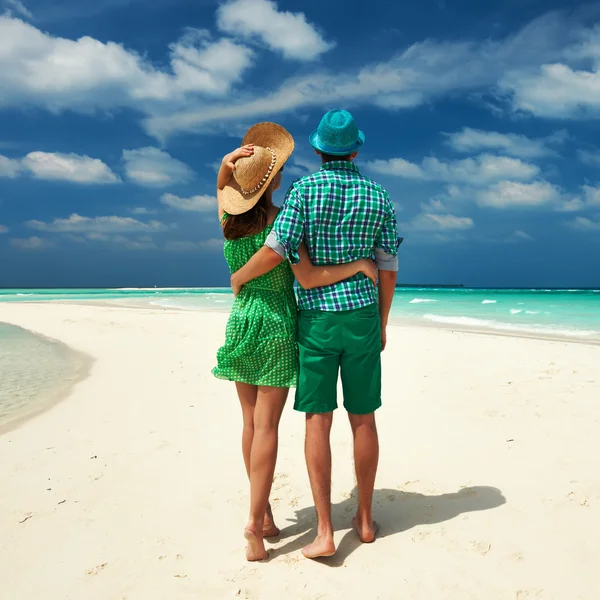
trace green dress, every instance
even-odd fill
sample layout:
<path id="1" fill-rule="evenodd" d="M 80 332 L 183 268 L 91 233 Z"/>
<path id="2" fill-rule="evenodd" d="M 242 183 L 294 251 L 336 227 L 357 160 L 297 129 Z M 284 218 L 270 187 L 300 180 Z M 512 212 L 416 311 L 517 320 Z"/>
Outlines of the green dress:
<path id="1" fill-rule="evenodd" d="M 256 385 L 288 388 L 296 386 L 298 374 L 297 309 L 293 286 L 294 276 L 288 261 L 284 261 L 270 272 L 247 283 L 235 299 L 226 328 L 225 343 L 217 352 L 217 365 L 212 372 L 217 378 Z M 224 254 L 231 273 L 241 268 L 263 245 L 273 226 L 269 225 L 261 233 L 234 240 L 225 240 Z"/>

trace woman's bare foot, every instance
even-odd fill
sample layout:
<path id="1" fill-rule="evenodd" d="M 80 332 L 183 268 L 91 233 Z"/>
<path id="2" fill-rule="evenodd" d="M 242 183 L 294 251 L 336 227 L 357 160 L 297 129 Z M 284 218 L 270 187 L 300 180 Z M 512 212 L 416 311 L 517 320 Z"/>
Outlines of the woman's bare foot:
<path id="1" fill-rule="evenodd" d="M 361 519 L 358 514 L 353 518 L 353 525 L 355 530 L 360 538 L 361 542 L 366 543 L 371 543 L 375 541 L 376 536 L 378 529 L 378 525 L 374 520 L 371 525 Z"/>
<path id="2" fill-rule="evenodd" d="M 268 553 L 265 548 L 262 535 L 259 537 L 249 526 L 244 531 L 244 536 L 248 543 L 246 550 L 246 557 L 248 561 L 260 561 L 268 558 Z"/>
<path id="3" fill-rule="evenodd" d="M 263 529 L 263 537 L 266 538 L 276 537 L 280 534 L 280 529 L 275 525 L 272 510 L 270 504 L 268 504 L 264 520 Z"/>
<path id="4" fill-rule="evenodd" d="M 263 529 L 263 538 L 270 538 L 277 537 L 280 533 L 280 529 L 272 522 L 265 518 Z"/>
<path id="5" fill-rule="evenodd" d="M 302 554 L 309 559 L 313 559 L 325 557 L 329 557 L 335 554 L 336 550 L 333 538 L 332 536 L 323 536 L 317 535 L 316 539 L 313 542 L 302 549 Z"/>

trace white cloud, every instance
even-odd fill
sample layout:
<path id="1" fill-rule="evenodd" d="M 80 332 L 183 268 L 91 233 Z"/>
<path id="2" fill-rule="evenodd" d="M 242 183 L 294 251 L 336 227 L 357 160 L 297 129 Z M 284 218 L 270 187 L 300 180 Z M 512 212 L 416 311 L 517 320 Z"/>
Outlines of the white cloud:
<path id="1" fill-rule="evenodd" d="M 25 223 L 29 227 L 41 231 L 63 233 L 61 232 L 80 233 L 120 233 L 143 232 L 153 233 L 167 230 L 174 227 L 157 221 L 142 222 L 130 217 L 111 216 L 89 217 L 84 217 L 75 213 L 67 218 L 57 218 L 50 222 L 45 222 L 37 220 L 32 220 Z"/>
<path id="2" fill-rule="evenodd" d="M 567 222 L 567 225 L 572 228 L 582 231 L 600 231 L 600 213 L 592 219 L 580 216 L 576 217 L 572 220 Z"/>
<path id="3" fill-rule="evenodd" d="M 521 230 L 515 230 L 507 237 L 506 242 L 511 243 L 523 241 L 528 242 L 534 241 L 533 237 L 527 233 Z"/>
<path id="4" fill-rule="evenodd" d="M 5 226 L 0 224 L 0 234 L 3 234 L 8 232 L 9 231 L 8 227 Z"/>
<path id="5" fill-rule="evenodd" d="M 586 30 L 570 22 L 572 29 L 569 41 L 555 59 L 544 61 L 539 65 L 509 70 L 500 82 L 502 88 L 510 94 L 513 106 L 517 110 L 526 111 L 538 116 L 554 118 L 573 118 L 598 117 L 600 113 L 600 27 L 595 25 Z"/>
<path id="6" fill-rule="evenodd" d="M 36 236 L 34 236 L 27 238 L 12 238 L 9 243 L 14 247 L 23 250 L 40 250 L 49 248 L 54 246 L 54 243 L 50 241 Z"/>
<path id="7" fill-rule="evenodd" d="M 422 202 L 420 206 L 422 211 L 427 212 L 432 212 L 437 213 L 442 212 L 446 212 L 447 208 L 442 197 L 434 197 L 426 202 Z"/>
<path id="8" fill-rule="evenodd" d="M 22 159 L 10 159 L 0 155 L 0 176 L 13 178 L 28 173 L 39 179 L 46 180 L 58 180 L 86 184 L 111 184 L 120 182 L 119 178 L 103 161 L 83 155 L 40 152 L 30 152 Z"/>
<path id="9" fill-rule="evenodd" d="M 579 160 L 585 164 L 596 167 L 600 166 L 600 151 L 596 149 L 594 150 L 579 150 L 577 153 Z"/>
<path id="10" fill-rule="evenodd" d="M 429 213 L 429 212 L 438 213 L 448 212 L 448 207 L 453 205 L 460 201 L 465 195 L 461 189 L 455 185 L 451 184 L 446 186 L 445 191 L 433 197 L 426 202 L 420 204 L 422 212 Z"/>
<path id="11" fill-rule="evenodd" d="M 156 214 L 157 210 L 144 207 L 132 207 L 129 212 L 132 214 L 137 215 L 147 215 Z"/>
<path id="12" fill-rule="evenodd" d="M 200 248 L 199 243 L 190 241 L 176 240 L 172 240 L 165 243 L 165 250 L 169 252 L 178 253 L 199 252 Z"/>
<path id="13" fill-rule="evenodd" d="M 182 240 L 173 240 L 165 242 L 165 250 L 175 253 L 201 252 L 203 251 L 208 252 L 221 251 L 223 247 L 224 242 L 223 238 L 213 238 L 197 242 Z"/>
<path id="14" fill-rule="evenodd" d="M 294 73 L 274 90 L 251 84 L 228 96 L 253 62 L 254 56 L 249 48 L 228 40 L 210 38 L 206 31 L 190 30 L 170 47 L 169 65 L 158 65 L 119 44 L 83 37 L 76 40 L 51 36 L 20 20 L 6 16 L 0 17 L 0 106 L 22 107 L 39 106 L 54 112 L 73 110 L 86 112 L 109 111 L 122 107 L 133 108 L 145 116 L 144 125 L 149 133 L 161 139 L 178 132 L 190 133 L 217 126 L 224 121 L 264 118 L 306 107 L 374 105 L 393 110 L 413 107 L 449 95 L 488 93 L 502 84 L 502 90 L 518 107 L 529 76 L 540 71 L 540 65 L 552 65 L 562 61 L 591 61 L 597 49 L 593 43 L 582 44 L 581 40 L 594 38 L 596 30 L 586 29 L 573 17 L 555 12 L 534 20 L 515 34 L 501 39 L 454 41 L 427 40 L 413 44 L 387 60 L 342 70 Z M 254 36 L 279 29 L 282 15 L 295 19 L 294 35 L 279 36 L 271 43 L 285 46 L 286 52 L 301 55 L 303 46 L 299 14 L 276 12 L 274 18 L 262 23 L 247 22 L 244 12 L 238 11 L 229 25 Z M 258 0 L 237 0 L 220 10 L 226 12 L 233 7 L 255 6 Z M 556 92 L 578 98 L 580 89 L 568 90 L 561 84 Z M 600 95 L 584 96 L 582 102 L 594 102 Z M 260 6 L 274 7 L 264 0 L 259 1 Z"/>
<path id="15" fill-rule="evenodd" d="M 309 23 L 303 13 L 294 13 L 287 11 L 279 11 L 276 2 L 268 0 L 233 0 L 220 6 L 217 12 L 217 19 L 218 27 L 224 32 L 246 38 L 260 38 L 267 46 L 273 50 L 282 52 L 285 58 L 304 60 L 314 60 L 322 54 L 332 48 L 334 44 L 326 41 L 313 25 Z"/>
<path id="16" fill-rule="evenodd" d="M 144 250 L 155 249 L 157 247 L 152 238 L 148 235 L 131 238 L 121 234 L 110 234 L 91 231 L 93 232 L 86 233 L 83 239 L 88 241 L 105 243 L 122 247 L 127 249 L 136 250 Z"/>
<path id="17" fill-rule="evenodd" d="M 183 198 L 166 192 L 161 198 L 162 203 L 176 210 L 198 212 L 216 211 L 217 207 L 217 201 L 215 197 L 206 195 L 198 195 L 186 198 Z"/>
<path id="18" fill-rule="evenodd" d="M 11 159 L 0 154 L 0 177 L 15 178 L 19 175 L 22 168 L 21 162 L 19 160 Z"/>
<path id="19" fill-rule="evenodd" d="M 34 17 L 31 11 L 19 0 L 5 0 L 5 4 L 8 8 L 8 15 L 12 14 L 13 12 L 26 18 L 32 21 Z"/>
<path id="20" fill-rule="evenodd" d="M 585 204 L 579 196 L 567 197 L 569 196 L 562 196 L 559 202 L 555 207 L 555 210 L 559 212 L 577 212 L 586 208 Z"/>
<path id="21" fill-rule="evenodd" d="M 367 168 L 377 173 L 387 175 L 392 175 L 410 179 L 428 179 L 429 175 L 424 170 L 421 166 L 401 158 L 394 158 L 387 160 L 377 160 L 369 161 L 366 165 Z"/>
<path id="22" fill-rule="evenodd" d="M 524 158 L 533 158 L 551 155 L 555 153 L 548 145 L 564 140 L 564 135 L 561 131 L 556 135 L 541 139 L 531 139 L 524 135 L 511 133 L 503 133 L 466 128 L 461 131 L 446 135 L 448 145 L 457 151 L 466 153 L 484 150 L 492 151 L 500 151 L 504 154 Z"/>
<path id="23" fill-rule="evenodd" d="M 485 154 L 476 157 L 455 161 L 444 162 L 434 157 L 423 159 L 423 167 L 426 172 L 431 174 L 432 178 L 448 181 L 466 182 L 474 185 L 507 178 L 522 180 L 528 180 L 538 174 L 539 168 L 535 165 L 521 161 L 521 159 Z"/>
<path id="24" fill-rule="evenodd" d="M 224 238 L 212 238 L 207 240 L 201 241 L 199 244 L 202 250 L 204 250 L 208 252 L 219 251 L 223 249 L 224 242 Z"/>
<path id="25" fill-rule="evenodd" d="M 148 187 L 164 187 L 169 185 L 188 182 L 194 177 L 194 173 L 190 167 L 181 161 L 172 157 L 165 151 L 152 147 L 139 148 L 141 149 L 123 151 L 123 158 L 125 162 L 125 170 L 127 178 L 136 184 Z"/>
<path id="26" fill-rule="evenodd" d="M 565 64 L 557 63 L 540 66 L 539 74 L 531 75 L 524 75 L 518 72 L 507 76 L 502 85 L 513 93 L 513 102 L 516 109 L 532 113 L 538 116 L 556 118 L 583 118 L 600 114 L 600 73 L 597 69 L 589 70 L 576 70 Z"/>
<path id="27" fill-rule="evenodd" d="M 586 206 L 600 207 L 600 187 L 593 187 L 585 184 L 582 188 L 583 195 L 585 199 Z"/>
<path id="28" fill-rule="evenodd" d="M 524 183 L 512 181 L 501 181 L 487 189 L 479 191 L 476 196 L 476 200 L 477 204 L 484 207 L 501 208 L 526 208 L 536 207 L 558 203 L 561 199 L 561 192 L 557 187 L 545 181 L 538 181 L 530 183 Z"/>
<path id="29" fill-rule="evenodd" d="M 320 162 L 316 158 L 312 159 L 305 156 L 293 154 L 292 165 L 286 164 L 285 168 L 285 172 L 296 177 L 300 177 L 317 172 L 320 168 Z"/>
<path id="30" fill-rule="evenodd" d="M 100 160 L 75 154 L 69 154 L 38 152 L 31 152 L 22 161 L 23 167 L 33 174 L 35 178 L 46 180 L 60 180 L 78 183 L 111 184 L 120 182 L 118 176 L 114 174 L 108 166 Z"/>
<path id="31" fill-rule="evenodd" d="M 552 13 L 532 22 L 514 35 L 497 41 L 460 41 L 442 42 L 431 40 L 416 43 L 388 60 L 345 71 L 319 71 L 304 75 L 290 77 L 276 90 L 262 90 L 258 93 L 243 93 L 229 103 L 209 103 L 169 114 L 152 115 L 144 122 L 148 131 L 158 137 L 165 137 L 176 132 L 200 131 L 208 125 L 225 120 L 269 117 L 303 107 L 343 104 L 348 107 L 369 104 L 391 109 L 411 108 L 450 94 L 467 93 L 494 88 L 506 72 L 518 68 L 530 68 L 561 57 L 565 44 L 565 37 L 582 28 L 566 21 L 560 13 Z"/>
<path id="32" fill-rule="evenodd" d="M 422 160 L 420 165 L 397 158 L 386 161 L 380 160 L 368 162 L 366 166 L 376 173 L 399 176 L 405 178 L 422 180 L 426 179 L 450 182 L 464 182 L 473 185 L 480 185 L 507 178 L 521 180 L 529 180 L 539 173 L 539 168 L 535 165 L 510 157 L 482 154 L 477 157 L 451 161 L 443 161 L 435 157 L 428 157 Z"/>
<path id="33" fill-rule="evenodd" d="M 415 217 L 408 223 L 404 224 L 405 228 L 414 231 L 448 231 L 467 230 L 474 227 L 474 223 L 472 219 L 468 217 L 461 217 L 450 214 L 422 213 Z"/>
<path id="34" fill-rule="evenodd" d="M 222 39 L 212 42 L 208 31 L 189 28 L 182 38 L 176 43 L 171 45 L 171 64 L 174 74 L 174 85 L 180 90 L 186 92 L 205 92 L 213 94 L 224 94 L 228 92 L 233 84 L 240 80 L 243 72 L 250 67 L 252 63 L 253 53 L 249 48 L 235 43 L 228 39 Z"/>
<path id="35" fill-rule="evenodd" d="M 206 31 L 189 29 L 183 37 L 170 46 L 170 69 L 157 68 L 142 56 L 114 42 L 104 42 L 85 36 L 75 40 L 52 36 L 21 20 L 4 15 L 0 17 L 0 106 L 41 106 L 55 112 L 69 109 L 86 112 L 124 107 L 130 107 L 147 112 L 158 109 L 166 103 L 173 109 L 173 102 L 183 104 L 187 94 L 201 94 L 211 97 L 225 95 L 251 64 L 253 54 L 250 49 L 227 40 L 212 40 Z"/>

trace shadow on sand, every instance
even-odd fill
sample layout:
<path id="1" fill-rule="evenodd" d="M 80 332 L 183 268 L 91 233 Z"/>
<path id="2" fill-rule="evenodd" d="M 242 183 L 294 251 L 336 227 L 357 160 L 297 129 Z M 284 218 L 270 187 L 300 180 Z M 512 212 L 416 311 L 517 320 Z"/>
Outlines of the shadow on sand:
<path id="1" fill-rule="evenodd" d="M 379 525 L 378 539 L 403 532 L 420 525 L 441 523 L 452 519 L 463 513 L 493 509 L 505 504 L 506 500 L 500 491 L 492 486 L 465 487 L 456 493 L 436 495 L 428 495 L 391 489 L 376 489 L 374 493 L 374 517 Z M 291 525 L 282 530 L 280 540 L 300 535 L 297 538 L 271 551 L 271 558 L 298 551 L 313 540 L 316 534 L 316 517 L 314 507 L 307 507 L 296 511 L 296 518 Z M 332 518 L 335 530 L 351 528 L 351 522 L 356 510 L 356 499 L 357 491 L 355 487 L 350 497 L 342 502 L 332 505 Z M 339 567 L 343 565 L 346 558 L 362 545 L 352 528 L 343 537 L 334 556 L 318 561 L 332 567 Z"/>

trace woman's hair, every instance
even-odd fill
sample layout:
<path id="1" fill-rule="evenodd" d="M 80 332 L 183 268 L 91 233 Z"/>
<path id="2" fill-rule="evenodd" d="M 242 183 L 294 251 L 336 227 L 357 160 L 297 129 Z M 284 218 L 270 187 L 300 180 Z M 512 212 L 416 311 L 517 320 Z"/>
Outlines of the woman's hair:
<path id="1" fill-rule="evenodd" d="M 223 225 L 223 231 L 225 239 L 229 240 L 233 240 L 241 238 L 261 232 L 267 226 L 269 214 L 268 216 L 269 203 L 266 197 L 269 190 L 265 190 L 265 192 L 255 206 L 247 212 L 237 215 L 227 215 Z"/>

